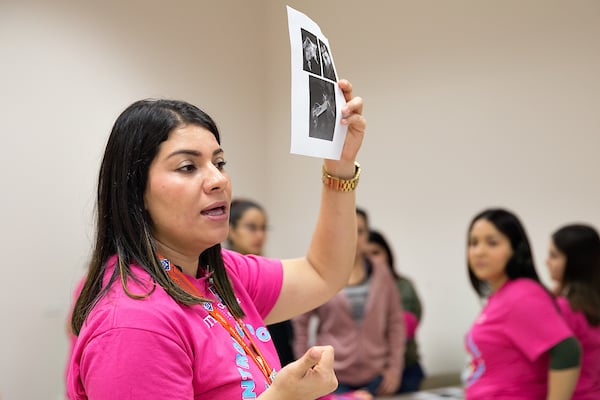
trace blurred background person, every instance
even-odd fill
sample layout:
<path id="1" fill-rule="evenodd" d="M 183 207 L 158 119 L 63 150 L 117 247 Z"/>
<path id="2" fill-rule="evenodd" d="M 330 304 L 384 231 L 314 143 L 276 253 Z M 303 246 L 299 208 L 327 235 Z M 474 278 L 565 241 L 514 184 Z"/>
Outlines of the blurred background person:
<path id="1" fill-rule="evenodd" d="M 293 319 L 295 336 L 294 345 L 295 355 L 303 354 L 309 347 L 310 335 L 309 327 L 312 317 L 316 320 L 315 344 L 325 344 L 332 345 L 335 351 L 334 368 L 339 384 L 335 393 L 341 394 L 363 389 L 374 395 L 388 395 L 396 393 L 401 382 L 406 335 L 402 307 L 398 291 L 387 266 L 371 263 L 366 255 L 369 234 L 368 217 L 364 210 L 357 208 L 357 241 L 355 261 L 347 286 L 326 303 L 315 309 Z"/>
<path id="2" fill-rule="evenodd" d="M 558 304 L 565 320 L 579 341 L 583 352 L 580 376 L 572 400 L 585 400 L 600 399 L 600 238 L 598 232 L 591 226 L 580 224 L 572 224 L 562 227 L 553 233 L 550 241 L 548 258 L 546 263 L 552 279 L 556 284 L 554 289 Z"/>
<path id="3" fill-rule="evenodd" d="M 465 345 L 471 357 L 470 372 L 466 382 L 466 400 L 570 400 L 578 378 L 580 361 L 580 346 L 562 317 L 552 296 L 541 283 L 535 268 L 530 245 L 523 226 L 515 214 L 503 209 L 487 209 L 476 215 L 469 224 L 467 240 L 467 264 L 469 277 L 473 288 L 480 298 L 485 299 L 485 305 L 466 336 Z"/>
<path id="4" fill-rule="evenodd" d="M 264 247 L 266 241 L 268 228 L 267 221 L 267 216 L 263 207 L 254 201 L 247 199 L 239 199 L 232 199 L 230 210 L 230 228 L 227 242 L 228 248 L 242 254 L 246 254 L 263 255 Z M 275 324 L 267 325 L 282 365 L 282 367 L 295 360 L 292 346 L 293 344 L 293 329 L 291 321 L 287 320 Z"/>
<path id="5" fill-rule="evenodd" d="M 402 376 L 401 385 L 397 393 L 402 393 L 418 391 L 425 376 L 420 360 L 416 338 L 416 331 L 422 317 L 422 305 L 417 292 L 411 280 L 405 276 L 398 273 L 395 267 L 395 261 L 391 247 L 384 237 L 379 231 L 371 230 L 369 236 L 367 247 L 367 255 L 371 263 L 381 265 L 387 266 L 395 280 L 401 299 L 404 313 L 406 332 L 406 347 L 404 355 L 404 365 Z"/>

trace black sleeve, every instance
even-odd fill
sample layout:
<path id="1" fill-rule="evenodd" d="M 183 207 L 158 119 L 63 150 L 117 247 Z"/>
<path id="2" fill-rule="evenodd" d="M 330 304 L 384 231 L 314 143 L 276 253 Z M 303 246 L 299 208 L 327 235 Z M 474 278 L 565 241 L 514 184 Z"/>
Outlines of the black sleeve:
<path id="1" fill-rule="evenodd" d="M 562 370 L 576 367 L 580 365 L 581 349 L 578 341 L 572 336 L 565 339 L 554 346 L 550 350 L 550 369 L 555 370 Z"/>

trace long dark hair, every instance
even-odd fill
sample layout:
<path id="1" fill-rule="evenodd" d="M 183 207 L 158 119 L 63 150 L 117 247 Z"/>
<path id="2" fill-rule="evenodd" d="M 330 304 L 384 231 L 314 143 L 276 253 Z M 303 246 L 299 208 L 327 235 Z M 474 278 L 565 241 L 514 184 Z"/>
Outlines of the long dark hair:
<path id="1" fill-rule="evenodd" d="M 149 167 L 157 154 L 160 146 L 174 129 L 189 124 L 201 126 L 210 131 L 220 144 L 220 138 L 216 123 L 205 113 L 187 102 L 171 100 L 142 100 L 134 103 L 122 112 L 113 126 L 99 171 L 96 211 L 96 237 L 85 283 L 74 308 L 71 323 L 73 332 L 78 335 L 83 323 L 96 303 L 105 295 L 112 283 L 119 277 L 124 290 L 131 298 L 141 298 L 151 295 L 157 283 L 177 302 L 188 305 L 198 304 L 203 300 L 186 292 L 170 279 L 161 266 L 157 256 L 152 236 L 152 221 L 144 206 L 144 194 L 147 183 Z M 198 260 L 201 266 L 209 265 L 214 271 L 215 286 L 234 315 L 243 317 L 243 311 L 236 300 L 223 263 L 220 243 L 202 252 Z M 154 284 L 145 295 L 135 295 L 127 289 L 127 278 L 137 281 L 130 268 L 130 263 L 137 263 L 152 277 Z M 102 285 L 108 258 L 117 254 L 117 265 L 106 286 Z"/>
<path id="2" fill-rule="evenodd" d="M 576 311 L 582 311 L 590 325 L 596 326 L 600 325 L 600 237 L 597 231 L 590 226 L 581 224 L 570 224 L 559 229 L 551 236 L 554 244 L 558 250 L 566 256 L 566 263 L 560 289 L 566 289 L 566 297 L 572 309 Z"/>
<path id="3" fill-rule="evenodd" d="M 518 217 L 513 213 L 504 209 L 498 208 L 493 208 L 482 211 L 473 218 L 469 226 L 467 236 L 467 243 L 469 243 L 469 238 L 473 225 L 479 220 L 483 219 L 488 221 L 494 225 L 494 227 L 509 239 L 513 253 L 508 261 L 505 269 L 509 280 L 520 278 L 528 278 L 537 282 L 542 285 L 535 269 L 531 248 L 524 228 Z M 489 288 L 486 282 L 479 280 L 473 272 L 467 256 L 467 266 L 471 285 L 480 297 L 484 297 L 488 294 Z"/>
<path id="4" fill-rule="evenodd" d="M 388 261 L 388 266 L 392 274 L 396 280 L 401 279 L 401 277 L 395 269 L 395 262 L 392 250 L 390 246 L 383 235 L 378 231 L 374 230 L 370 230 L 369 235 L 368 242 L 376 244 L 382 247 L 382 248 L 386 254 Z"/>

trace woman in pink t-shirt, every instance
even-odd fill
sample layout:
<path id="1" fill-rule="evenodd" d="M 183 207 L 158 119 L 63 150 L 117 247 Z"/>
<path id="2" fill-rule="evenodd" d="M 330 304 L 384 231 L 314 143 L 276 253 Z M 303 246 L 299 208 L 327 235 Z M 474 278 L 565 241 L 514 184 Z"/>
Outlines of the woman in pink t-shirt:
<path id="1" fill-rule="evenodd" d="M 595 400 L 600 399 L 600 237 L 597 231 L 591 226 L 579 224 L 571 224 L 558 229 L 552 236 L 550 243 L 547 264 L 551 277 L 557 284 L 554 291 L 558 298 L 558 303 L 565 320 L 581 344 L 583 356 L 580 376 L 572 400 Z"/>
<path id="2" fill-rule="evenodd" d="M 220 244 L 227 239 L 232 188 L 216 123 L 205 113 L 187 102 L 171 100 L 141 100 L 130 105 L 117 119 L 110 134 L 101 165 L 97 193 L 95 243 L 85 282 L 72 312 L 72 330 L 77 337 L 69 363 L 67 390 L 70 399 L 110 399 L 313 399 L 334 390 L 337 383 L 333 370 L 333 349 L 329 346 L 312 347 L 298 360 L 280 369 L 274 346 L 265 325 L 287 319 L 321 305 L 346 285 L 353 263 L 356 238 L 355 194 L 360 168 L 355 159 L 362 142 L 365 128 L 362 98 L 352 96 L 352 85 L 341 79 L 338 83 L 347 103 L 341 107 L 341 124 L 348 126 L 340 160 L 324 160 L 322 177 L 323 186 L 319 215 L 306 257 L 290 260 L 274 260 L 222 250 Z"/>
<path id="3" fill-rule="evenodd" d="M 570 399 L 578 377 L 580 352 L 579 346 L 572 333 L 562 318 L 551 295 L 541 284 L 535 269 L 528 239 L 521 223 L 513 213 L 502 209 L 487 209 L 475 216 L 469 226 L 467 251 L 468 271 L 471 283 L 478 295 L 486 300 L 485 306 L 466 336 L 465 342 L 467 350 L 471 356 L 470 373 L 466 381 L 465 398 L 472 400 L 566 400 Z"/>

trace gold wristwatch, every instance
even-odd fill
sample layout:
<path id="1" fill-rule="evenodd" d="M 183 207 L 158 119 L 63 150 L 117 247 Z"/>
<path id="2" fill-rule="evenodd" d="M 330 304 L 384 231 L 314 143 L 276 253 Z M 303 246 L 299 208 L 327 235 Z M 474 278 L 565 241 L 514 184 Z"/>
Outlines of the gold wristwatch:
<path id="1" fill-rule="evenodd" d="M 360 164 L 355 161 L 355 172 L 353 178 L 346 179 L 334 176 L 329 174 L 326 170 L 324 164 L 322 171 L 322 180 L 325 186 L 332 190 L 336 191 L 347 192 L 354 191 L 358 183 L 361 170 Z"/>

